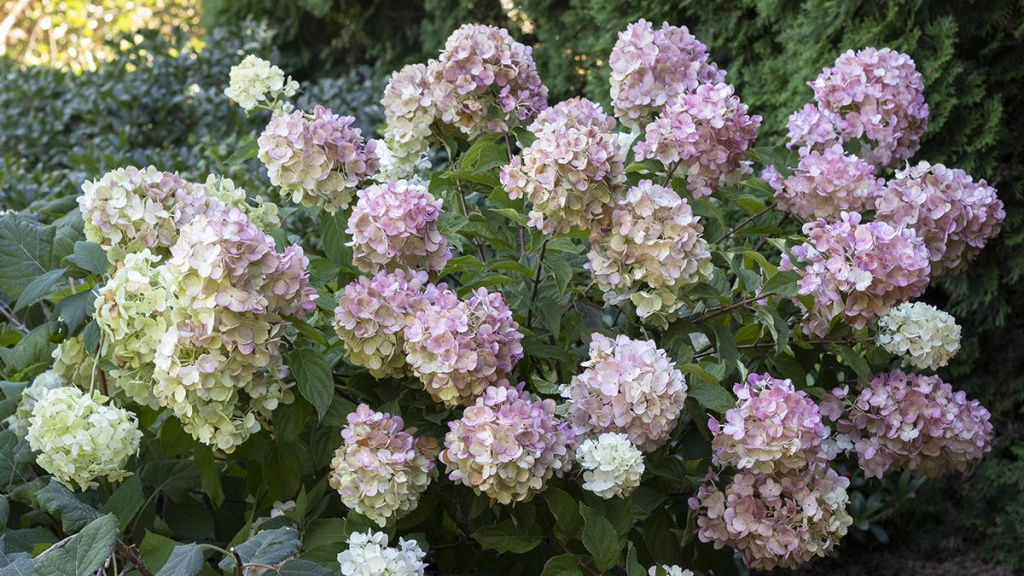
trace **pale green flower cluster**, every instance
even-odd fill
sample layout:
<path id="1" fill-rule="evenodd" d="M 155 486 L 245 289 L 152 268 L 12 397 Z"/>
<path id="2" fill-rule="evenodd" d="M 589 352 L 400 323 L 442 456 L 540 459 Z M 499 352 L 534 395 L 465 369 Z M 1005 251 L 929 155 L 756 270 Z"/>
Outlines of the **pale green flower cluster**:
<path id="1" fill-rule="evenodd" d="M 18 404 L 15 413 L 6 418 L 3 423 L 4 427 L 15 432 L 20 437 L 25 437 L 34 408 L 40 396 L 47 390 L 57 388 L 64 384 L 63 378 L 55 371 L 51 369 L 40 374 L 23 390 Z"/>
<path id="2" fill-rule="evenodd" d="M 97 366 L 98 361 L 96 357 L 87 353 L 82 336 L 80 335 L 65 340 L 57 346 L 52 355 L 54 362 L 52 368 L 63 380 L 69 384 L 85 388 L 91 388 L 98 371 Z"/>
<path id="3" fill-rule="evenodd" d="M 298 92 L 299 84 L 290 77 L 286 77 L 282 69 L 255 55 L 248 55 L 242 62 L 231 68 L 229 86 L 225 90 L 225 95 L 237 103 L 248 113 L 260 107 L 269 109 L 276 113 L 289 113 L 293 106 L 286 100 Z"/>
<path id="4" fill-rule="evenodd" d="M 142 435 L 135 416 L 125 409 L 106 404 L 108 399 L 98 393 L 87 394 L 74 387 L 61 387 L 44 391 L 37 400 L 29 425 L 27 439 L 32 449 L 38 454 L 37 463 L 64 485 L 85 490 L 98 485 L 97 478 L 105 478 L 109 481 L 119 481 L 131 474 L 125 470 L 128 458 L 137 452 Z"/>

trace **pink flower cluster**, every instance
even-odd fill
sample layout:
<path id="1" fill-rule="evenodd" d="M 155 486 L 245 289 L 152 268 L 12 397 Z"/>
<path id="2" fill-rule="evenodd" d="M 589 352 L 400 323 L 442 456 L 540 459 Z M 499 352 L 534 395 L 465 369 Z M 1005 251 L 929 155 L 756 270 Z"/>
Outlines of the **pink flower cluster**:
<path id="1" fill-rule="evenodd" d="M 640 127 L 660 112 L 662 107 L 683 94 L 694 91 L 701 84 L 724 82 L 726 74 L 709 61 L 706 46 L 700 42 L 684 27 L 677 27 L 664 23 L 660 29 L 655 30 L 652 23 L 642 19 L 629 25 L 625 31 L 620 32 L 609 59 L 612 102 L 616 116 L 626 125 Z"/>
<path id="2" fill-rule="evenodd" d="M 604 113 L 599 105 L 582 98 L 572 98 L 544 111 L 529 127 L 537 139 L 518 156 L 513 157 L 501 172 L 501 182 L 509 197 L 515 199 L 526 197 L 531 203 L 530 224 L 547 233 L 565 233 L 574 228 L 586 230 L 592 221 L 600 218 L 614 194 L 620 191 L 625 180 L 624 155 L 618 146 L 614 132 L 615 120 Z"/>
<path id="3" fill-rule="evenodd" d="M 774 378 L 767 374 L 750 373 L 746 383 L 737 383 L 733 389 L 738 399 L 736 406 L 726 412 L 724 426 L 712 417 L 708 425 L 714 435 L 713 448 L 718 462 L 758 473 L 789 472 L 799 471 L 824 460 L 822 444 L 828 434 L 817 405 L 804 392 L 795 390 L 791 380 Z"/>
<path id="4" fill-rule="evenodd" d="M 561 394 L 565 398 L 569 416 L 577 436 L 594 436 L 608 432 L 625 433 L 632 443 L 646 452 L 654 451 L 670 437 L 685 403 L 687 387 L 684 377 L 664 350 L 658 349 L 653 340 L 633 340 L 622 334 L 613 339 L 594 332 L 590 347 L 590 358 L 581 365 L 586 368 L 563 387 Z"/>
<path id="5" fill-rule="evenodd" d="M 377 171 L 380 163 L 375 152 L 376 141 L 364 142 L 360 129 L 352 127 L 355 120 L 352 116 L 341 116 L 318 104 L 311 115 L 298 110 L 286 115 L 274 115 L 258 140 L 258 157 L 267 169 L 272 184 L 278 186 L 296 202 L 306 206 L 319 206 L 332 213 L 348 206 L 352 198 L 352 192 L 367 178 Z"/>
<path id="6" fill-rule="evenodd" d="M 850 50 L 839 56 L 833 67 L 824 69 L 817 79 L 809 84 L 814 90 L 817 111 L 805 107 L 790 118 L 790 145 L 794 148 L 810 147 L 835 140 L 828 139 L 828 133 L 835 133 L 840 143 L 860 139 L 862 144 L 861 156 L 876 165 L 892 167 L 911 157 L 919 149 L 921 137 L 927 131 L 929 110 L 924 100 L 924 83 L 910 56 L 888 49 L 867 48 L 856 52 Z"/>
<path id="7" fill-rule="evenodd" d="M 773 166 L 768 166 L 761 177 L 772 186 L 778 207 L 806 219 L 819 218 L 836 219 L 843 212 L 863 212 L 875 209 L 876 200 L 884 192 L 884 179 L 874 177 L 874 166 L 856 156 L 846 154 L 841 145 L 836 144 L 821 151 L 811 150 L 801 155 L 798 166 L 790 176 L 783 178 Z"/>
<path id="8" fill-rule="evenodd" d="M 414 437 L 415 428 L 403 429 L 405 423 L 401 417 L 374 411 L 364 403 L 347 416 L 348 424 L 342 431 L 343 445 L 337 449 L 331 464 L 330 485 L 338 491 L 345 505 L 384 527 L 389 520 L 401 518 L 416 508 L 420 497 L 435 475 L 435 458 L 440 451 L 435 439 L 427 437 L 419 438 Z"/>
<path id="9" fill-rule="evenodd" d="M 427 74 L 436 115 L 443 123 L 455 126 L 472 139 L 485 131 L 503 133 L 518 125 L 527 124 L 541 111 L 547 108 L 547 88 L 543 85 L 532 56 L 532 48 L 515 41 L 505 29 L 479 24 L 466 24 L 457 29 L 447 40 L 445 47 L 438 60 L 429 62 Z"/>
<path id="10" fill-rule="evenodd" d="M 951 386 L 935 375 L 929 376 L 895 370 L 876 377 L 860 391 L 844 411 L 843 403 L 849 391 L 837 387 L 821 406 L 825 415 L 836 420 L 837 431 L 850 436 L 861 467 L 867 476 L 880 478 L 891 468 L 912 471 L 931 478 L 951 469 L 965 471 L 970 463 L 978 460 L 991 449 L 993 434 L 989 411 L 976 400 L 968 400 L 963 392 L 954 392 Z"/>
<path id="11" fill-rule="evenodd" d="M 425 188 L 403 180 L 370 186 L 358 192 L 358 200 L 348 221 L 347 232 L 352 235 L 353 264 L 363 272 L 374 273 L 382 269 L 392 270 L 397 268 L 422 269 L 429 271 L 442 269 L 451 256 L 446 237 L 437 230 L 437 220 L 441 213 L 442 201 L 433 197 Z"/>
<path id="12" fill-rule="evenodd" d="M 814 295 L 814 308 L 805 311 L 803 326 L 807 334 L 823 337 L 828 334 L 831 321 L 839 316 L 856 328 L 863 328 L 868 321 L 885 315 L 892 307 L 921 295 L 928 282 L 930 269 L 927 250 L 923 242 L 911 228 L 895 227 L 880 221 L 862 224 L 860 214 L 843 212 L 836 223 L 819 220 L 805 224 L 802 230 L 809 240 L 791 251 L 798 260 L 794 263 L 787 255 L 783 255 L 780 270 L 799 269 L 802 276 L 799 281 L 799 293 Z"/>
<path id="13" fill-rule="evenodd" d="M 778 568 L 794 569 L 814 558 L 826 556 L 847 531 L 853 520 L 846 510 L 848 479 L 839 475 L 825 464 L 817 464 L 803 471 L 779 476 L 740 470 L 721 490 L 717 477 L 711 472 L 696 495 L 689 499 L 689 506 L 697 513 L 698 537 L 704 543 L 712 543 L 717 550 L 728 545 L 739 552 L 748 568 L 756 570 L 770 570 Z"/>
<path id="14" fill-rule="evenodd" d="M 333 319 L 333 325 L 339 337 L 345 344 L 349 354 L 349 361 L 356 365 L 366 367 L 372 375 L 378 378 L 403 376 L 409 372 L 404 351 L 404 332 L 408 317 L 425 304 L 424 288 L 428 284 L 426 272 L 410 272 L 399 269 L 392 272 L 381 271 L 371 278 L 361 277 L 349 284 L 339 296 Z"/>
<path id="15" fill-rule="evenodd" d="M 524 384 L 514 387 L 503 381 L 487 388 L 474 404 L 466 408 L 461 418 L 450 422 L 441 459 L 447 466 L 450 480 L 465 485 L 503 504 L 528 500 L 543 489 L 549 478 L 561 475 L 571 466 L 576 439 L 570 426 L 555 415 L 556 404 L 552 399 L 532 400 L 524 390 Z"/>
<path id="16" fill-rule="evenodd" d="M 896 179 L 889 181 L 886 193 L 878 199 L 877 216 L 880 220 L 912 228 L 923 238 L 928 250 L 933 276 L 961 272 L 991 238 L 997 235 L 1006 216 L 1003 204 L 998 198 L 995 189 L 982 180 L 975 182 L 964 171 L 926 162 L 921 162 L 896 173 Z"/>
<path id="17" fill-rule="evenodd" d="M 448 406 L 472 403 L 487 387 L 504 379 L 523 355 L 522 338 L 518 325 L 500 293 L 478 288 L 467 301 L 460 300 L 455 292 L 446 289 L 442 286 L 428 293 L 427 302 L 411 315 L 405 333 L 407 360 L 414 374 L 419 377 L 432 397 Z"/>
<path id="18" fill-rule="evenodd" d="M 671 189 L 655 184 L 650 180 L 642 180 L 622 197 L 616 199 L 608 221 L 595 224 L 590 238 L 591 248 L 585 268 L 589 269 L 608 303 L 615 304 L 631 299 L 640 318 L 650 318 L 663 325 L 683 304 L 682 297 L 688 288 L 709 278 L 713 268 L 708 244 L 702 237 L 703 228 L 687 202 Z"/>
<path id="19" fill-rule="evenodd" d="M 720 184 L 749 168 L 745 154 L 756 138 L 761 119 L 758 115 L 749 116 L 747 107 L 734 93 L 734 89 L 729 83 L 701 84 L 693 91 L 680 96 L 665 106 L 658 117 L 645 127 L 644 138 L 632 148 L 637 160 L 656 159 L 670 170 L 679 162 L 674 174 L 687 179 L 689 189 L 695 198 L 710 196 Z"/>

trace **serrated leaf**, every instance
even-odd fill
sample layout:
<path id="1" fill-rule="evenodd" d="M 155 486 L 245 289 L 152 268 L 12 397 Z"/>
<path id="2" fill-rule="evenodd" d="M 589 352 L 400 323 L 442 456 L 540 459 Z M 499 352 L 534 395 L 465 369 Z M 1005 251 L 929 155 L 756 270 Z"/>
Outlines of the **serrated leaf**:
<path id="1" fill-rule="evenodd" d="M 86 290 L 69 296 L 64 298 L 55 306 L 54 311 L 60 321 L 66 325 L 70 333 L 74 333 L 95 313 L 94 304 L 97 296 L 90 290 Z"/>
<path id="2" fill-rule="evenodd" d="M 13 430 L 0 431 L 0 489 L 6 491 L 12 486 L 23 484 L 32 478 L 31 464 L 34 460 L 31 448 L 26 440 L 19 437 Z"/>
<path id="3" fill-rule="evenodd" d="M 330 405 L 334 394 L 334 382 L 331 370 L 323 353 L 307 347 L 295 349 L 288 357 L 289 365 L 294 376 L 300 393 L 317 410 L 318 420 L 322 420 Z"/>
<path id="4" fill-rule="evenodd" d="M 24 288 L 50 268 L 52 247 L 56 229 L 51 226 L 46 226 L 14 214 L 0 215 L 0 293 L 13 299 L 20 297 Z"/>
<path id="5" fill-rule="evenodd" d="M 245 542 L 233 548 L 244 564 L 259 564 L 270 565 L 277 564 L 298 553 L 301 544 L 298 531 L 294 527 L 287 526 L 270 530 L 263 530 Z M 235 564 L 231 558 L 223 558 L 218 565 L 221 569 L 226 570 Z"/>
<path id="6" fill-rule="evenodd" d="M 541 493 L 548 506 L 549 510 L 555 518 L 556 522 L 554 528 L 556 537 L 563 542 L 568 542 L 578 535 L 583 525 L 583 519 L 579 512 L 577 501 L 562 489 L 550 487 Z"/>
<path id="7" fill-rule="evenodd" d="M 77 499 L 71 491 L 53 479 L 45 487 L 36 494 L 36 500 L 43 511 L 59 519 L 65 532 L 70 533 L 75 533 L 100 516 L 99 512 L 90 506 Z"/>
<path id="8" fill-rule="evenodd" d="M 648 571 L 641 565 L 637 559 L 637 552 L 631 541 L 628 545 L 626 564 L 626 568 L 627 576 L 648 576 Z"/>
<path id="9" fill-rule="evenodd" d="M 195 544 L 177 545 L 173 550 L 161 569 L 157 572 L 155 576 L 196 576 L 202 571 L 203 565 L 203 554 L 201 549 Z"/>
<path id="10" fill-rule="evenodd" d="M 801 277 L 800 273 L 794 270 L 786 270 L 777 272 L 766 281 L 762 287 L 760 295 L 765 296 L 773 294 L 777 294 L 783 297 L 791 297 L 797 294 L 798 288 L 797 282 Z"/>
<path id="11" fill-rule="evenodd" d="M 145 504 L 145 497 L 141 481 L 137 475 L 133 475 L 121 483 L 101 509 L 104 513 L 112 513 L 118 518 L 122 531 L 132 521 Z"/>
<path id="12" fill-rule="evenodd" d="M 62 544 L 37 557 L 36 568 L 39 573 L 51 576 L 92 576 L 112 552 L 119 532 L 117 520 L 111 513 L 93 521 L 83 528 L 81 532 Z"/>
<path id="13" fill-rule="evenodd" d="M 712 384 L 698 380 L 691 382 L 687 392 L 690 397 L 694 398 L 701 407 L 719 413 L 724 413 L 735 405 L 736 399 L 723 387 L 717 384 Z"/>
<path id="14" fill-rule="evenodd" d="M 593 558 L 595 567 L 599 570 L 604 571 L 610 570 L 617 563 L 622 544 L 613 526 L 605 517 L 595 510 L 584 504 L 580 504 L 579 509 L 584 521 L 582 540 L 584 546 Z"/>
<path id="15" fill-rule="evenodd" d="M 94 242 L 86 241 L 78 241 L 74 243 L 73 254 L 66 259 L 76 266 L 86 271 L 96 274 L 104 274 L 108 268 L 108 261 L 106 253 L 100 245 Z"/>
<path id="16" fill-rule="evenodd" d="M 479 542 L 484 548 L 494 550 L 500 553 L 508 552 L 518 554 L 528 552 L 540 544 L 542 538 L 541 534 L 523 533 L 510 518 L 494 526 L 486 526 L 479 529 L 472 534 L 473 538 Z"/>
<path id="17" fill-rule="evenodd" d="M 575 554 L 568 553 L 550 558 L 545 564 L 540 576 L 582 576 L 582 572 L 578 566 L 578 559 Z"/>
<path id="18" fill-rule="evenodd" d="M 59 268 L 41 274 L 24 287 L 12 311 L 17 312 L 40 301 L 53 291 L 55 284 L 66 276 L 66 268 Z"/>

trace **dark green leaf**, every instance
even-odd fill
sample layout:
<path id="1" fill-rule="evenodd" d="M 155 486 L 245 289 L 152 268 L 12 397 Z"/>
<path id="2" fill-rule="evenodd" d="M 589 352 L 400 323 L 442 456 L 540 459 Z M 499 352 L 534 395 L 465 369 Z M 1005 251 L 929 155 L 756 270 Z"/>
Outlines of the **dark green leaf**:
<path id="1" fill-rule="evenodd" d="M 552 557 L 545 564 L 542 572 L 540 576 L 582 576 L 582 572 L 578 566 L 579 559 L 574 554 L 569 553 Z"/>
<path id="2" fill-rule="evenodd" d="M 290 525 L 276 529 L 261 531 L 245 542 L 235 547 L 234 550 L 245 564 L 258 564 L 271 565 L 281 563 L 286 559 L 297 554 L 301 544 L 298 531 Z M 232 558 L 224 558 L 219 563 L 220 569 L 227 569 L 234 565 Z"/>
<path id="3" fill-rule="evenodd" d="M 119 532 L 117 520 L 111 513 L 93 521 L 82 529 L 82 531 L 64 543 L 51 549 L 36 559 L 37 572 L 49 576 L 92 576 L 112 552 Z"/>
<path id="4" fill-rule="evenodd" d="M 583 518 L 579 512 L 577 501 L 567 493 L 557 488 L 550 487 L 542 493 L 550 511 L 556 520 L 555 529 L 555 535 L 563 542 L 568 542 L 578 535 L 583 525 Z"/>
<path id="5" fill-rule="evenodd" d="M 613 526 L 605 517 L 595 510 L 584 504 L 580 504 L 579 509 L 584 521 L 584 526 L 582 540 L 585 547 L 592 556 L 596 568 L 602 571 L 610 570 L 617 562 L 623 542 L 619 539 Z"/>
<path id="6" fill-rule="evenodd" d="M 60 301 L 55 307 L 54 310 L 57 316 L 67 327 L 69 332 L 73 334 L 83 325 L 85 321 L 93 315 L 96 296 L 91 290 L 86 290 L 69 296 Z"/>
<path id="7" fill-rule="evenodd" d="M 328 409 L 334 394 L 334 382 L 331 370 L 323 353 L 307 347 L 303 347 L 295 350 L 288 356 L 289 364 L 296 381 L 299 391 L 316 409 L 320 421 Z"/>
<path id="8" fill-rule="evenodd" d="M 195 544 L 177 545 L 173 550 L 161 569 L 157 572 L 155 576 L 195 576 L 199 574 L 203 567 L 203 554 L 201 549 Z"/>
<path id="9" fill-rule="evenodd" d="M 777 294 L 784 297 L 792 297 L 797 293 L 798 287 L 797 282 L 801 277 L 800 273 L 794 270 L 778 271 L 765 282 L 761 290 L 760 295 L 765 296 L 772 294 Z"/>
<path id="10" fill-rule="evenodd" d="M 50 253 L 52 248 L 56 228 L 46 226 L 14 214 L 0 215 L 0 293 L 12 298 L 19 298 L 22 292 L 31 282 L 50 269 L 51 259 Z"/>
<path id="11" fill-rule="evenodd" d="M 311 561 L 300 559 L 294 559 L 286 562 L 278 569 L 277 574 L 280 576 L 330 576 L 334 571 Z"/>
<path id="12" fill-rule="evenodd" d="M 77 499 L 73 493 L 65 487 L 52 479 L 45 487 L 36 494 L 36 499 L 42 510 L 59 519 L 65 532 L 70 533 L 75 533 L 100 516 L 99 512 L 90 506 Z"/>
<path id="13" fill-rule="evenodd" d="M 145 497 L 141 481 L 137 475 L 133 475 L 121 483 L 101 509 L 104 513 L 113 513 L 118 519 L 122 530 L 128 526 L 145 504 Z"/>
<path id="14" fill-rule="evenodd" d="M 696 400 L 701 407 L 719 413 L 724 413 L 735 405 L 736 399 L 721 385 L 704 382 L 699 380 L 695 380 L 690 382 L 688 394 Z"/>
<path id="15" fill-rule="evenodd" d="M 104 274 L 108 268 L 108 261 L 106 253 L 100 245 L 94 242 L 84 241 L 77 241 L 74 245 L 73 254 L 68 257 L 68 261 L 85 271 L 97 274 Z"/>
<path id="16" fill-rule="evenodd" d="M 501 553 L 508 552 L 519 554 L 527 552 L 539 545 L 542 539 L 540 534 L 526 533 L 518 529 L 512 520 L 508 519 L 494 526 L 486 526 L 477 530 L 472 536 L 486 549 L 491 549 Z"/>
<path id="17" fill-rule="evenodd" d="M 248 160 L 256 157 L 259 149 L 258 142 L 254 139 L 247 139 L 240 143 L 239 147 L 235 151 L 225 162 L 230 165 L 235 165 L 240 164 Z"/>
<path id="18" fill-rule="evenodd" d="M 66 268 L 59 268 L 41 274 L 25 286 L 13 309 L 15 313 L 40 301 L 53 291 L 56 284 L 66 276 Z"/>

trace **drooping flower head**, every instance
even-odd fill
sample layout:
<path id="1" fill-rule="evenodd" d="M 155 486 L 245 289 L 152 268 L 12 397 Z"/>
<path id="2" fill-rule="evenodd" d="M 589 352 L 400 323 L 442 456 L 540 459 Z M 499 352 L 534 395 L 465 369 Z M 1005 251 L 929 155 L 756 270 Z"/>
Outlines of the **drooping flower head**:
<path id="1" fill-rule="evenodd" d="M 259 150 L 258 157 L 266 168 L 272 185 L 281 187 L 283 193 L 291 196 L 292 200 L 305 206 L 319 206 L 332 213 L 349 205 L 355 189 L 378 169 L 379 162 L 375 153 L 376 141 L 364 142 L 360 129 L 354 127 L 355 117 L 339 115 L 322 106 L 316 106 L 312 114 L 296 111 L 286 115 L 274 116 L 258 139 Z"/>
<path id="2" fill-rule="evenodd" d="M 802 470 L 825 459 L 820 448 L 827 434 L 818 406 L 804 392 L 795 390 L 791 381 L 774 378 L 767 374 L 750 373 L 746 382 L 736 384 L 733 390 L 738 399 L 737 405 L 726 412 L 724 425 L 713 418 L 708 425 L 715 437 L 712 444 L 717 462 L 758 473 L 791 472 Z"/>
<path id="3" fill-rule="evenodd" d="M 247 55 L 241 62 L 231 68 L 229 86 L 225 90 L 225 95 L 238 104 L 248 113 L 260 106 L 268 107 L 275 113 L 287 113 L 291 111 L 291 105 L 285 100 L 296 94 L 300 85 L 289 77 L 286 79 L 283 71 L 269 62 L 254 55 Z"/>
<path id="4" fill-rule="evenodd" d="M 877 217 L 896 226 L 901 225 L 912 228 L 923 238 L 928 250 L 933 275 L 955 274 L 963 270 L 978 254 L 987 242 L 999 233 L 1005 214 L 1003 202 L 997 198 L 995 189 L 982 180 L 975 182 L 964 171 L 922 161 L 918 164 L 896 172 L 896 178 L 890 181 L 884 194 L 878 200 Z"/>
<path id="5" fill-rule="evenodd" d="M 922 302 L 900 304 L 879 320 L 878 343 L 887 351 L 897 356 L 902 356 L 904 365 L 922 369 L 937 369 L 945 366 L 960 349 L 961 328 L 950 314 Z"/>
<path id="6" fill-rule="evenodd" d="M 697 513 L 698 537 L 704 543 L 713 543 L 716 548 L 730 546 L 740 553 L 747 567 L 755 570 L 794 569 L 816 557 L 825 557 L 853 523 L 846 509 L 848 480 L 824 464 L 817 464 L 803 471 L 779 475 L 762 474 L 749 471 L 740 471 L 721 488 L 722 482 L 711 472 L 696 495 L 689 500 L 689 506 Z"/>
<path id="7" fill-rule="evenodd" d="M 689 288 L 708 279 L 713 271 L 708 243 L 702 238 L 703 228 L 687 202 L 670 189 L 656 184 L 649 180 L 642 180 L 614 202 L 610 217 L 594 227 L 590 237 L 591 247 L 585 268 L 589 269 L 608 303 L 615 304 L 628 300 L 636 306 L 638 316 L 662 325 L 683 305 L 682 297 Z"/>
<path id="8" fill-rule="evenodd" d="M 680 96 L 665 106 L 655 120 L 645 126 L 644 138 L 634 146 L 633 150 L 637 160 L 656 159 L 670 170 L 678 163 L 673 174 L 686 178 L 689 190 L 695 198 L 710 196 L 720 184 L 749 169 L 749 162 L 745 161 L 747 151 L 755 140 L 762 118 L 757 115 L 749 116 L 747 108 L 734 93 L 734 89 L 729 83 L 701 84 L 693 91 Z"/>
<path id="9" fill-rule="evenodd" d="M 875 209 L 876 199 L 883 194 L 885 180 L 874 177 L 874 167 L 857 156 L 846 154 L 840 145 L 834 145 L 822 151 L 811 150 L 801 156 L 797 167 L 791 176 L 782 178 L 773 166 L 766 167 L 762 177 L 775 191 L 774 197 L 779 208 L 806 219 L 824 218 L 831 219 L 839 218 L 842 212 L 863 212 Z"/>
<path id="10" fill-rule="evenodd" d="M 628 496 L 638 487 L 645 468 L 643 454 L 633 445 L 624 433 L 605 433 L 593 438 L 587 438 L 578 446 L 576 454 L 577 460 L 584 471 L 583 475 L 584 481 L 582 487 L 605 499 Z"/>
<path id="11" fill-rule="evenodd" d="M 504 133 L 519 125 L 526 125 L 542 110 L 547 107 L 547 88 L 543 85 L 532 57 L 532 48 L 515 41 L 505 29 L 480 24 L 465 24 L 451 34 L 438 60 L 429 62 L 426 82 L 433 88 L 431 97 L 438 117 L 442 122 L 456 127 L 471 139 L 485 132 Z"/>
<path id="12" fill-rule="evenodd" d="M 930 270 L 927 251 L 921 239 L 909 228 L 892 226 L 880 221 L 863 224 L 859 213 L 843 213 L 838 221 L 830 223 L 822 219 L 804 225 L 803 231 L 809 240 L 791 251 L 797 259 L 796 264 L 785 254 L 782 258 L 780 270 L 800 269 L 799 293 L 814 295 L 814 307 L 806 311 L 803 324 L 806 333 L 822 337 L 827 335 L 831 321 L 837 317 L 856 328 L 863 328 L 869 321 L 883 316 L 894 306 L 921 295 L 928 282 Z"/>
<path id="13" fill-rule="evenodd" d="M 682 95 L 695 90 L 702 84 L 724 82 L 726 73 L 709 60 L 706 46 L 700 42 L 685 27 L 677 27 L 664 23 L 660 29 L 654 29 L 653 24 L 641 18 L 620 32 L 609 59 L 610 69 L 611 96 L 615 114 L 625 125 L 642 126 L 659 113 L 665 105 Z"/>
<path id="14" fill-rule="evenodd" d="M 405 331 L 407 360 L 414 374 L 423 382 L 428 393 L 436 400 L 450 406 L 472 403 L 487 387 L 504 379 L 523 355 L 519 326 L 500 293 L 478 288 L 467 301 L 460 300 L 455 292 L 442 287 L 426 291 L 427 304 L 421 306 L 410 319 Z"/>
<path id="15" fill-rule="evenodd" d="M 331 464 L 330 485 L 338 491 L 344 504 L 383 527 L 389 520 L 401 518 L 417 507 L 421 495 L 436 474 L 434 459 L 439 451 L 436 440 L 429 438 L 415 438 L 415 428 L 405 429 L 403 418 L 371 410 L 366 404 L 360 404 L 355 411 L 348 415 L 348 424 L 342 431 L 343 445 L 337 449 Z"/>
<path id="16" fill-rule="evenodd" d="M 426 188 L 403 180 L 370 186 L 358 192 L 358 200 L 348 221 L 347 233 L 352 234 L 353 264 L 363 272 L 374 273 L 382 269 L 392 270 L 398 268 L 431 270 L 441 270 L 451 257 L 446 237 L 437 230 L 437 220 L 441 213 L 442 200 L 433 198 Z"/>
<path id="17" fill-rule="evenodd" d="M 74 387 L 59 387 L 46 390 L 37 398 L 26 437 L 33 451 L 38 454 L 36 462 L 65 486 L 82 490 L 97 486 L 97 478 L 105 478 L 110 481 L 120 481 L 131 474 L 125 469 L 128 458 L 137 452 L 142 435 L 138 428 L 138 421 L 132 413 L 122 408 L 107 404 L 108 399 L 98 393 L 87 394 Z"/>
<path id="18" fill-rule="evenodd" d="M 963 392 L 956 392 L 937 376 L 922 375 L 896 370 L 877 376 L 854 397 L 844 411 L 842 404 L 847 395 L 847 390 L 837 388 L 822 406 L 828 416 L 836 420 L 836 430 L 851 437 L 861 467 L 867 476 L 881 478 L 888 469 L 908 470 L 924 476 L 934 477 L 950 470 L 964 471 L 991 449 L 993 434 L 989 411 L 976 400 L 968 400 Z"/>
<path id="19" fill-rule="evenodd" d="M 387 164 L 392 167 L 395 178 L 406 177 L 412 173 L 420 156 L 428 150 L 429 141 L 436 112 L 427 66 L 423 64 L 411 64 L 394 73 L 385 89 L 381 103 L 384 109 L 386 126 L 384 135 L 387 153 L 391 158 Z M 382 166 L 385 164 L 382 153 Z"/>
<path id="20" fill-rule="evenodd" d="M 423 560 L 425 553 L 414 540 L 399 539 L 398 547 L 388 547 L 388 535 L 383 532 L 353 532 L 348 539 L 348 548 L 337 556 L 343 576 L 423 576 L 426 566 Z"/>
<path id="21" fill-rule="evenodd" d="M 571 465 L 575 440 L 572 429 L 555 415 L 556 404 L 552 399 L 532 400 L 524 390 L 524 384 L 514 387 L 503 381 L 490 387 L 465 410 L 461 418 L 450 422 L 441 459 L 446 465 L 451 480 L 465 485 L 503 504 L 528 500 L 544 489 L 549 477 L 562 475 Z"/>
<path id="22" fill-rule="evenodd" d="M 588 229 L 591 222 L 601 217 L 614 194 L 620 191 L 625 180 L 624 151 L 619 149 L 614 131 L 615 121 L 604 113 L 599 105 L 582 98 L 572 98 L 542 112 L 529 128 L 536 138 L 519 156 L 515 156 L 501 171 L 501 183 L 511 199 L 525 198 L 531 202 L 530 224 L 547 233 L 565 233 L 572 229 Z"/>
<path id="23" fill-rule="evenodd" d="M 361 277 L 349 284 L 339 296 L 333 322 L 335 330 L 346 346 L 349 360 L 354 364 L 365 367 L 377 378 L 389 376 L 399 377 L 408 373 L 404 348 L 404 331 L 410 314 L 414 314 L 424 303 L 423 289 L 427 284 L 427 274 L 423 272 L 409 272 L 399 269 L 392 272 L 381 271 L 371 278 Z"/>
<path id="24" fill-rule="evenodd" d="M 572 378 L 571 382 L 562 389 L 572 423 L 578 436 L 588 436 L 610 432 L 626 433 L 632 443 L 646 452 L 653 451 L 668 439 L 676 424 L 685 402 L 687 387 L 685 378 L 663 350 L 659 349 L 653 341 L 632 340 L 623 334 L 614 339 L 595 332 L 590 345 L 590 358 L 581 365 L 586 369 Z"/>
<path id="25" fill-rule="evenodd" d="M 193 185 L 171 173 L 158 171 L 153 165 L 141 170 L 131 167 L 113 170 L 94 181 L 85 182 L 82 187 L 83 192 L 77 200 L 83 216 L 86 239 L 99 244 L 106 250 L 111 263 L 123 258 L 124 254 L 148 249 L 162 256 L 176 241 L 179 228 L 188 223 L 203 206 L 203 198 L 194 191 Z"/>

